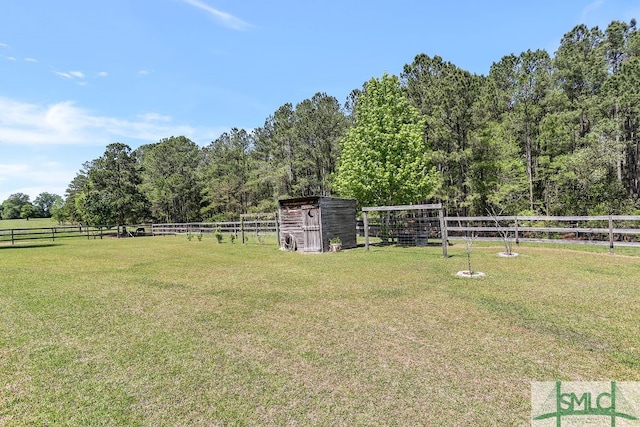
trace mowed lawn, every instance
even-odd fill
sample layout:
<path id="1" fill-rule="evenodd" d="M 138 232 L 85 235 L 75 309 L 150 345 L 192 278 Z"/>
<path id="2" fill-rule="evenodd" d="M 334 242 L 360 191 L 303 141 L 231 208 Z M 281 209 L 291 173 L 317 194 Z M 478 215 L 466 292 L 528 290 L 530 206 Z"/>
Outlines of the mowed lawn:
<path id="1" fill-rule="evenodd" d="M 507 259 L 496 256 L 500 246 L 473 246 L 473 267 L 488 274 L 484 279 L 455 278 L 456 271 L 467 269 L 464 244 L 453 245 L 444 259 L 439 248 L 360 248 L 333 254 L 307 255 L 280 251 L 273 245 L 218 244 L 211 236 L 200 241 L 182 236 L 94 240 L 76 239 L 0 247 L 0 426 L 71 426 L 330 425 L 460 425 L 529 425 L 530 416 L 530 382 L 562 380 L 640 380 L 640 251 L 611 256 L 603 249 L 588 252 L 555 247 L 521 247 L 517 258 Z"/>
<path id="2" fill-rule="evenodd" d="M 20 219 L 8 220 L 0 220 L 0 230 L 5 229 L 15 229 L 38 228 L 48 228 L 53 227 L 60 226 L 56 221 L 50 218 L 34 218 L 29 220 Z"/>

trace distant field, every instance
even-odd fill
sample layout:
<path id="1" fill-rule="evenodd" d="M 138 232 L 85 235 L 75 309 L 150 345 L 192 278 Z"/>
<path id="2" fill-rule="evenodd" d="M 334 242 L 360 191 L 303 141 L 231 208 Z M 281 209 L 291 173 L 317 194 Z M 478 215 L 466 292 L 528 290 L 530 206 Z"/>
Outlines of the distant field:
<path id="1" fill-rule="evenodd" d="M 7 229 L 30 228 L 40 228 L 55 227 L 59 225 L 56 221 L 50 218 L 36 218 L 28 220 L 23 219 L 7 220 L 0 220 L 0 229 Z"/>
<path id="2" fill-rule="evenodd" d="M 472 253 L 474 269 L 487 273 L 485 280 L 457 279 L 454 273 L 467 268 L 463 244 L 450 247 L 450 258 L 442 258 L 440 247 L 416 248 L 355 249 L 334 254 L 311 255 L 283 252 L 270 245 L 217 244 L 211 235 L 199 241 L 181 236 L 93 240 L 78 239 L 0 247 L 0 426 L 45 425 L 184 425 L 529 425 L 531 381 L 576 380 L 640 380 L 640 249 L 619 256 L 554 247 L 521 247 L 519 258 L 497 258 L 500 246 L 475 246 Z"/>

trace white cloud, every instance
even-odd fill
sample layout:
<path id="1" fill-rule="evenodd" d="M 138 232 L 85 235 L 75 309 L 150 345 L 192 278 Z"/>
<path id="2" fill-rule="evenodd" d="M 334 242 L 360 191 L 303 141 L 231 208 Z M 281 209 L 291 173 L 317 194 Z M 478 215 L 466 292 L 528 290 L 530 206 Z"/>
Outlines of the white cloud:
<path id="1" fill-rule="evenodd" d="M 139 72 L 138 70 L 138 75 L 145 76 L 150 74 L 150 71 L 144 70 L 140 70 Z"/>
<path id="2" fill-rule="evenodd" d="M 75 78 L 80 79 L 84 79 L 85 76 L 83 72 L 79 71 L 59 72 L 57 71 L 53 72 L 61 77 L 68 79 L 73 79 Z"/>
<path id="3" fill-rule="evenodd" d="M 99 78 L 100 77 L 107 77 L 108 75 L 108 73 L 104 71 L 103 71 L 101 72 L 100 72 L 97 74 Z"/>
<path id="4" fill-rule="evenodd" d="M 0 202 L 7 199 L 11 194 L 20 193 L 24 193 L 29 195 L 32 202 L 41 192 L 49 192 L 63 196 L 68 185 L 74 177 L 76 172 L 66 169 L 60 163 L 52 162 L 40 162 L 36 160 L 32 163 L 28 164 L 0 164 Z M 10 184 L 17 182 L 21 185 L 17 187 Z M 9 184 L 11 189 L 7 189 Z"/>
<path id="5" fill-rule="evenodd" d="M 26 176 L 29 171 L 29 166 L 25 164 L 0 164 L 0 181 L 6 181 L 9 176 L 14 176 L 21 175 Z"/>
<path id="6" fill-rule="evenodd" d="M 0 96 L 0 203 L 13 193 L 20 192 L 30 195 L 32 200 L 44 191 L 62 195 L 78 170 L 78 166 L 83 162 L 98 157 L 103 148 L 114 142 L 122 142 L 134 149 L 143 144 L 156 142 L 164 138 L 183 135 L 201 145 L 205 145 L 217 138 L 222 132 L 228 131 L 229 127 L 196 128 L 186 125 L 174 123 L 172 117 L 154 112 L 141 114 L 131 119 L 101 116 L 79 107 L 71 101 L 48 104 L 29 104 Z M 58 162 L 52 162 L 51 153 L 56 153 Z"/>
<path id="7" fill-rule="evenodd" d="M 129 144 L 133 148 L 140 143 L 151 143 L 170 136 L 182 135 L 205 144 L 211 141 L 228 128 L 196 128 L 186 125 L 174 124 L 171 117 L 152 112 L 140 115 L 132 120 L 97 115 L 76 106 L 74 102 L 68 101 L 45 105 L 41 104 L 28 104 L 0 97 L 0 141 L 5 144 L 20 145 L 105 145 L 117 141 Z"/>
<path id="8" fill-rule="evenodd" d="M 9 57 L 5 57 L 9 60 L 12 61 L 16 61 L 16 58 L 11 56 L 7 56 Z"/>
<path id="9" fill-rule="evenodd" d="M 0 47 L 4 48 L 8 47 L 8 44 L 4 43 L 1 43 L 0 41 Z"/>
<path id="10" fill-rule="evenodd" d="M 23 59 L 27 62 L 38 63 L 38 60 L 37 59 L 28 57 L 28 58 Z"/>
<path id="11" fill-rule="evenodd" d="M 143 121 L 147 122 L 158 121 L 169 122 L 171 121 L 171 117 L 166 115 L 162 115 L 155 113 L 146 113 L 136 116 L 139 118 Z"/>
<path id="12" fill-rule="evenodd" d="M 205 11 L 212 15 L 215 20 L 225 27 L 230 28 L 236 30 L 245 30 L 252 27 L 252 25 L 228 13 L 221 11 L 210 6 L 198 0 L 182 0 L 182 1 L 195 7 Z"/>

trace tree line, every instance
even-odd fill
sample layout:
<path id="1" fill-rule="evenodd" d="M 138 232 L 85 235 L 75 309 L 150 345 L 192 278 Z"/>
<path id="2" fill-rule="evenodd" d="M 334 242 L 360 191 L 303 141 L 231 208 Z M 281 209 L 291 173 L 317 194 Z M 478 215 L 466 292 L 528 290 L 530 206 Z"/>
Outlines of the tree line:
<path id="1" fill-rule="evenodd" d="M 148 222 L 179 222 L 237 219 L 242 213 L 275 211 L 278 198 L 317 195 L 356 197 L 362 205 L 442 202 L 449 215 L 484 215 L 489 211 L 506 214 L 583 215 L 638 213 L 640 189 L 640 34 L 633 19 L 630 23 L 614 21 L 603 31 L 580 24 L 564 35 L 553 57 L 543 49 L 507 55 L 492 64 L 487 76 L 470 73 L 437 56 L 418 54 L 399 76 L 373 78 L 351 93 L 344 104 L 322 92 L 295 105 L 287 102 L 265 120 L 264 126 L 251 130 L 233 128 L 203 148 L 184 136 L 174 136 L 134 149 L 122 143 L 110 144 L 100 158 L 86 162 L 54 209 L 60 220 L 100 224 Z"/>

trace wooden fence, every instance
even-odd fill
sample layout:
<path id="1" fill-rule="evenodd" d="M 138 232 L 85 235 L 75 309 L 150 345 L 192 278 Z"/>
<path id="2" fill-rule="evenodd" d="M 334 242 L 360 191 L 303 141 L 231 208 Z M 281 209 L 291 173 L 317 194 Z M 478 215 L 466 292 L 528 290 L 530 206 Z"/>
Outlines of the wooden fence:
<path id="1" fill-rule="evenodd" d="M 214 234 L 218 231 L 224 234 L 232 234 L 243 242 L 253 239 L 260 240 L 266 235 L 278 236 L 278 222 L 274 219 L 257 218 L 249 220 L 245 219 L 235 222 L 172 223 L 164 224 L 145 224 L 118 226 L 66 226 L 26 228 L 0 229 L 0 244 L 4 243 L 13 245 L 20 242 L 24 243 L 37 240 L 46 240 L 53 241 L 66 238 L 74 238 L 101 239 L 107 237 L 121 238 L 130 237 L 192 234 L 196 235 L 209 234 Z"/>
<path id="2" fill-rule="evenodd" d="M 449 240 L 461 239 L 466 236 L 477 240 L 500 241 L 506 238 L 517 244 L 525 242 L 608 245 L 612 252 L 616 246 L 633 246 L 640 247 L 640 215 L 614 215 L 610 216 L 499 216 L 455 217 L 433 218 L 433 235 L 428 239 L 441 241 L 442 234 Z M 101 239 L 107 237 L 133 237 L 147 235 L 211 234 L 217 231 L 227 234 L 233 234 L 243 241 L 252 236 L 278 235 L 279 229 L 277 219 L 257 219 L 232 222 L 218 222 L 134 225 L 114 227 L 63 226 L 39 228 L 0 229 L 0 244 L 8 243 L 12 244 L 37 240 L 55 240 L 69 238 Z M 363 220 L 357 220 L 357 234 L 364 235 Z M 369 220 L 368 231 L 380 226 L 373 221 Z"/>
<path id="3" fill-rule="evenodd" d="M 640 246 L 640 215 L 610 215 L 608 216 L 511 216 L 451 217 L 445 217 L 446 230 L 450 238 L 457 237 L 461 238 L 468 237 L 479 240 L 503 240 L 507 237 L 517 244 L 521 242 L 559 243 L 580 244 L 608 245 L 612 252 L 615 246 Z"/>
<path id="4" fill-rule="evenodd" d="M 500 241 L 507 239 L 516 244 L 527 242 L 608 245 L 612 252 L 615 246 L 640 246 L 640 216 L 618 215 L 609 216 L 507 216 L 443 217 L 425 217 L 423 221 L 429 223 L 430 231 L 429 241 L 442 241 L 442 235 L 446 241 L 467 238 L 471 238 L 475 240 Z M 368 235 L 377 236 L 382 225 L 382 217 L 375 220 L 368 219 L 368 233 L 365 232 L 363 219 L 357 222 L 358 235 L 364 236 Z M 402 230 L 394 230 L 399 244 Z"/>
<path id="5" fill-rule="evenodd" d="M 117 237 L 120 230 L 119 228 L 81 226 L 60 226 L 54 227 L 32 228 L 0 229 L 0 243 L 9 243 L 12 245 L 16 243 L 37 240 L 49 240 L 54 241 L 58 239 L 83 237 L 89 239 L 101 239 L 105 237 Z"/>
<path id="6" fill-rule="evenodd" d="M 214 234 L 218 232 L 225 234 L 231 234 L 240 239 L 243 243 L 250 237 L 256 237 L 268 235 L 278 235 L 279 229 L 278 221 L 274 219 L 266 219 L 259 218 L 255 219 L 244 219 L 240 221 L 226 222 L 175 223 L 161 224 L 151 224 L 151 234 L 155 236 L 168 235 L 186 235 L 193 234 L 197 235 L 206 234 Z"/>

